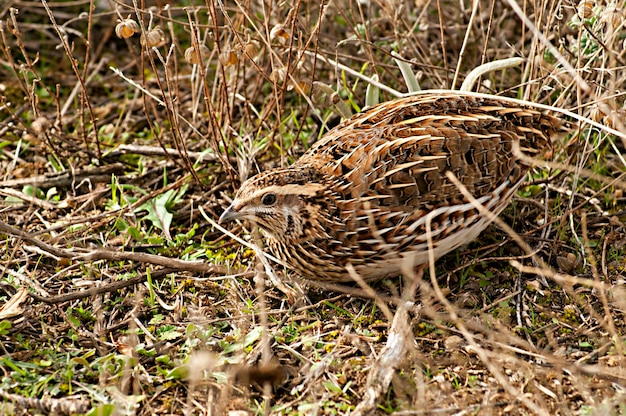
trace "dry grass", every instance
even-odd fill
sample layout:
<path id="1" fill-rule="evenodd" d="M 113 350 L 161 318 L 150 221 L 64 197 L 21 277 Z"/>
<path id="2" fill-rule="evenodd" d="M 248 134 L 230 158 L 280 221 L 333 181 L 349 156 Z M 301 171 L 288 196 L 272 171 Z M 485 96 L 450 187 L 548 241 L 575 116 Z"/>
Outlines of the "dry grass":
<path id="1" fill-rule="evenodd" d="M 249 250 L 212 225 L 241 180 L 269 167 L 290 164 L 348 109 L 354 112 L 364 105 L 368 82 L 341 68 L 346 67 L 399 92 L 407 89 L 391 51 L 408 61 L 423 89 L 457 88 L 470 71 L 481 64 L 511 57 L 526 58 L 520 67 L 486 74 L 475 90 L 503 94 L 565 109 L 606 126 L 605 130 L 585 123 L 555 149 L 554 162 L 537 170 L 502 218 L 533 251 L 530 257 L 502 227 L 492 226 L 476 244 L 442 259 L 421 284 L 416 307 L 407 309 L 412 333 L 389 390 L 379 399 L 376 414 L 624 414 L 626 407 L 626 333 L 624 152 L 625 119 L 623 89 L 626 84 L 623 4 L 536 2 L 375 1 L 206 3 L 98 2 L 91 11 L 87 1 L 45 3 L 11 0 L 0 5 L 0 234 L 4 247 L 0 260 L 0 338 L 2 342 L 0 412 L 10 414 L 92 412 L 96 414 L 346 414 L 362 401 L 367 375 L 386 342 L 393 313 L 405 288 L 401 279 L 379 282 L 373 288 L 350 287 L 344 293 L 313 287 L 277 269 L 278 282 Z M 116 37 L 116 25 L 129 16 L 145 36 Z M 237 227 L 229 231 L 249 241 L 249 231 Z M 380 100 L 394 98 L 383 90 Z"/>

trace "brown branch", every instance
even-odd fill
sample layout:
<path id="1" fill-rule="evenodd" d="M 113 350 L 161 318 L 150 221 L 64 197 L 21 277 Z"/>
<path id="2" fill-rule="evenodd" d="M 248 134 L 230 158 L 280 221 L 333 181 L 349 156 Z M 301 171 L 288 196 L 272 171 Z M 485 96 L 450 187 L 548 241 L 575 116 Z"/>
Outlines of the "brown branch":
<path id="1" fill-rule="evenodd" d="M 113 261 L 126 260 L 134 261 L 169 267 L 179 270 L 225 274 L 229 272 L 227 267 L 206 264 L 204 261 L 188 261 L 176 259 L 145 253 L 123 252 L 101 249 L 87 250 L 79 248 L 68 250 L 55 247 L 36 238 L 27 232 L 19 230 L 3 222 L 0 222 L 0 233 L 15 236 L 25 241 L 58 258 L 66 258 L 71 260 L 86 261 L 109 260 Z"/>
<path id="2" fill-rule="evenodd" d="M 12 403 L 21 410 L 28 411 L 35 409 L 39 410 L 46 414 L 66 415 L 81 414 L 85 413 L 89 410 L 91 402 L 88 398 L 77 395 L 63 398 L 55 398 L 45 397 L 41 399 L 21 396 L 16 394 L 7 393 L 0 389 L 0 398 Z"/>
<path id="3" fill-rule="evenodd" d="M 148 273 L 141 273 L 143 274 L 130 279 L 122 281 L 117 281 L 107 284 L 103 284 L 97 287 L 55 296 L 44 296 L 30 292 L 30 296 L 38 301 L 50 304 L 55 304 L 89 297 L 105 293 L 112 292 L 141 283 L 145 281 Z M 157 278 L 179 271 L 176 269 L 167 268 L 150 272 L 151 278 Z"/>
<path id="4" fill-rule="evenodd" d="M 105 182 L 111 182 L 111 174 L 122 174 L 125 168 L 123 164 L 119 163 L 75 171 L 67 170 L 63 172 L 36 176 L 26 178 L 2 181 L 0 183 L 0 187 L 20 187 L 26 185 L 31 185 L 43 188 L 60 187 L 58 188 L 66 187 L 74 183 L 82 181 L 84 179 L 89 179 L 92 183 Z"/>

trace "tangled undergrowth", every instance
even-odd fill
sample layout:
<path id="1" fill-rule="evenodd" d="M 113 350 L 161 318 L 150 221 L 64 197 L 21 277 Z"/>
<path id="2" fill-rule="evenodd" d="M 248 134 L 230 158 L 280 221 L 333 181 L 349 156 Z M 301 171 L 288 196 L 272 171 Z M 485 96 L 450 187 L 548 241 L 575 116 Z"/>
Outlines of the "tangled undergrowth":
<path id="1" fill-rule="evenodd" d="M 10 0 L 0 5 L 0 237 L 4 246 L 0 260 L 1 414 L 358 414 L 377 358 L 388 340 L 391 321 L 409 279 L 388 279 L 366 289 L 356 285 L 340 288 L 314 287 L 279 268 L 269 274 L 251 249 L 233 238 L 255 241 L 254 231 L 239 225 L 226 234 L 214 224 L 241 181 L 261 170 L 290 164 L 329 129 L 373 100 L 384 101 L 410 89 L 457 89 L 474 67 L 514 57 L 524 58 L 520 66 L 486 73 L 476 81 L 474 91 L 504 95 L 565 109 L 578 116 L 579 127 L 556 146 L 550 162 L 537 167 L 502 218 L 530 246 L 535 257 L 528 256 L 502 227 L 491 226 L 475 244 L 443 257 L 424 279 L 413 308 L 407 311 L 411 335 L 388 387 L 369 411 L 378 414 L 624 414 L 626 407 L 625 180 L 625 22 L 622 3 L 593 2 L 441 1 L 223 2 L 105 1 L 41 2 Z"/>

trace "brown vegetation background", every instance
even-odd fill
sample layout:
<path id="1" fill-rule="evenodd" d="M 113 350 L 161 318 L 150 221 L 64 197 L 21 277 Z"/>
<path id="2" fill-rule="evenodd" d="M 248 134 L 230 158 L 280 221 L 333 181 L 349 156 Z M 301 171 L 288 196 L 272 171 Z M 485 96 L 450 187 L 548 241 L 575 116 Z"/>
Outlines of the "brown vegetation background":
<path id="1" fill-rule="evenodd" d="M 379 282 L 369 291 L 354 285 L 341 292 L 309 285 L 281 269 L 268 276 L 252 252 L 213 224 L 243 180 L 264 169 L 291 163 L 340 119 L 365 107 L 368 86 L 376 79 L 384 89 L 369 91 L 381 101 L 394 99 L 393 91 L 408 92 L 396 58 L 410 68 L 422 89 L 458 89 L 471 70 L 483 64 L 513 57 L 524 58 L 520 65 L 483 74 L 473 90 L 515 97 L 572 111 L 579 127 L 555 147 L 552 161 L 537 167 L 503 218 L 547 266 L 542 268 L 499 227 L 491 226 L 477 242 L 438 261 L 435 280 L 425 279 L 411 315 L 411 335 L 388 390 L 378 399 L 374 414 L 473 414 L 622 415 L 626 409 L 625 316 L 624 139 L 625 37 L 623 3 L 501 0 L 457 1 L 195 1 L 7 1 L 0 3 L 0 361 L 0 413 L 7 414 L 347 414 L 363 401 L 367 378 L 388 338 L 389 326 L 402 289 L 402 279 Z M 255 235 L 239 225 L 229 231 L 249 242 Z"/>

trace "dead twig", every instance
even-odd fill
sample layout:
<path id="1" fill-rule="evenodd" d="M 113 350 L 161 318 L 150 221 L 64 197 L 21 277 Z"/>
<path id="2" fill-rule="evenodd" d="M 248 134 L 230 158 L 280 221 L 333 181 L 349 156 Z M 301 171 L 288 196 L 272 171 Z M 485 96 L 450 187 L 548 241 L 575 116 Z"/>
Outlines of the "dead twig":
<path id="1" fill-rule="evenodd" d="M 33 293 L 29 293 L 35 300 L 49 304 L 56 304 L 94 296 L 105 293 L 112 292 L 141 283 L 147 279 L 148 273 L 141 273 L 143 274 L 127 280 L 113 282 L 88 289 L 55 296 L 43 296 Z M 150 272 L 150 276 L 153 278 L 158 278 L 171 273 L 175 273 L 179 271 L 178 269 L 166 268 Z"/>
<path id="2" fill-rule="evenodd" d="M 179 270 L 198 272 L 225 274 L 229 272 L 227 267 L 208 264 L 203 261 L 188 261 L 170 258 L 146 253 L 124 252 L 102 249 L 96 249 L 92 250 L 77 248 L 70 250 L 55 247 L 34 237 L 30 233 L 19 230 L 3 222 L 0 222 L 0 233 L 14 236 L 23 240 L 39 248 L 44 252 L 58 259 L 63 258 L 76 261 L 92 261 L 104 260 L 115 261 L 126 260 L 152 264 Z"/>
<path id="3" fill-rule="evenodd" d="M 24 397 L 16 394 L 7 393 L 0 389 L 0 398 L 13 403 L 15 406 L 25 410 L 37 409 L 47 414 L 64 415 L 82 414 L 87 412 L 90 408 L 90 400 L 79 396 L 75 396 L 63 398 L 52 398 L 48 397 L 39 399 L 37 398 Z"/>
<path id="4" fill-rule="evenodd" d="M 48 188 L 57 187 L 62 188 L 81 181 L 88 178 L 92 183 L 110 182 L 112 174 L 119 175 L 123 174 L 125 168 L 123 164 L 119 163 L 114 164 L 74 171 L 68 170 L 58 173 L 41 175 L 18 179 L 8 180 L 0 182 L 0 187 L 21 187 L 27 185 L 32 185 L 41 188 Z"/>

